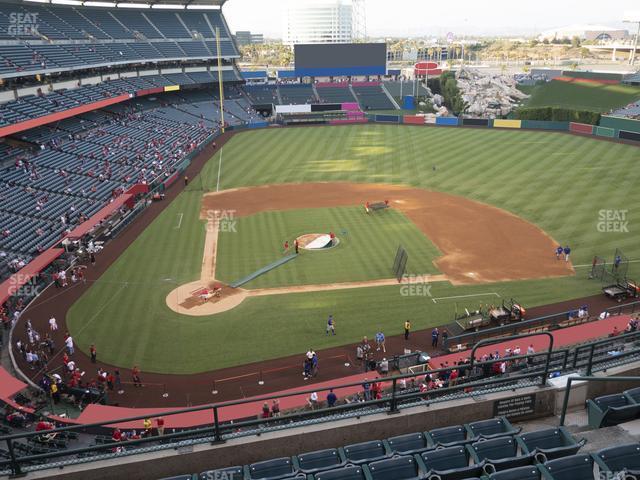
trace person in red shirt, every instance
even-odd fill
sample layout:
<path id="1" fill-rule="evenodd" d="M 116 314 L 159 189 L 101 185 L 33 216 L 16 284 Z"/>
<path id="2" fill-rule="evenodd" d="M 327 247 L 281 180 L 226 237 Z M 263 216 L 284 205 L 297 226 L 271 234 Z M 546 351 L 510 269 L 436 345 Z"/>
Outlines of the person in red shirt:
<path id="1" fill-rule="evenodd" d="M 112 434 L 112 441 L 116 442 L 120 442 L 122 439 L 122 434 L 120 430 L 121 429 L 115 428 Z"/>
<path id="2" fill-rule="evenodd" d="M 160 436 L 164 434 L 165 424 L 163 417 L 158 417 L 156 420 L 158 435 L 160 435 Z"/>
<path id="3" fill-rule="evenodd" d="M 37 423 L 35 430 L 36 432 L 50 430 L 54 429 L 54 425 L 52 423 L 48 422 L 43 418 Z"/>

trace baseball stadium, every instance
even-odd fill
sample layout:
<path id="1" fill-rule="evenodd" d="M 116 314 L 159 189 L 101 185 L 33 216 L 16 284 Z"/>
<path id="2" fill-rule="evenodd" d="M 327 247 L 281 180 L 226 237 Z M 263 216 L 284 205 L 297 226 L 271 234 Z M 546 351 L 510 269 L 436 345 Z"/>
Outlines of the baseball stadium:
<path id="1" fill-rule="evenodd" d="M 477 113 L 478 98 L 464 92 L 465 108 L 454 113 L 445 85 L 453 77 L 461 88 L 483 75 L 462 64 L 441 61 L 391 66 L 385 42 L 295 43 L 291 67 L 248 69 L 219 0 L 103 5 L 0 1 L 0 273 L 2 362 L 0 366 L 0 478 L 233 480 L 574 479 L 640 479 L 640 242 L 636 231 L 640 208 L 640 91 L 637 73 L 541 69 L 528 75 L 536 82 L 512 88 L 521 103 L 511 112 L 495 113 L 503 94 L 494 97 L 484 113 Z"/>

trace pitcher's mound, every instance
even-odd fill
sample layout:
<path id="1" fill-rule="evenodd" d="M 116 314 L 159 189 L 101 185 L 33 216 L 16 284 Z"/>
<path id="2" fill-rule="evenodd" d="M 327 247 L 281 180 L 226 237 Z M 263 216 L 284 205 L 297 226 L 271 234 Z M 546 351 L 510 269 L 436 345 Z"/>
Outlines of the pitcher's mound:
<path id="1" fill-rule="evenodd" d="M 300 247 L 306 250 L 324 250 L 332 248 L 339 244 L 339 240 L 337 237 L 326 234 L 315 233 L 311 234 L 305 234 L 298 237 L 297 240 Z"/>

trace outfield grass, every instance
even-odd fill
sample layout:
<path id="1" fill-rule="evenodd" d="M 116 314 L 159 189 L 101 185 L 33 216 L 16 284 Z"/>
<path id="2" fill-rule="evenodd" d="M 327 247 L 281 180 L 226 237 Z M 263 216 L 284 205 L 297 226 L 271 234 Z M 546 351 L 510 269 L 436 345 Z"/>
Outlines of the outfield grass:
<path id="1" fill-rule="evenodd" d="M 239 219 L 234 232 L 220 232 L 219 239 L 216 272 L 216 278 L 231 283 L 252 273 L 283 256 L 283 244 L 285 239 L 291 243 L 297 236 L 307 233 L 321 233 L 334 232 L 340 240 L 338 246 L 325 251 L 305 251 L 292 262 L 286 264 L 245 284 L 242 288 L 260 288 L 306 284 L 319 284 L 391 278 L 391 266 L 400 242 L 411 253 L 407 267 L 407 272 L 418 274 L 439 273 L 432 261 L 441 254 L 429 239 L 408 219 L 400 211 L 389 209 L 374 215 L 364 215 L 362 206 L 306 209 L 290 211 L 269 211 Z"/>
<path id="2" fill-rule="evenodd" d="M 569 83 L 555 80 L 538 85 L 525 92 L 532 96 L 524 102 L 526 107 L 556 107 L 605 113 L 627 105 L 632 102 L 640 99 L 640 87 L 621 85 L 602 85 L 594 83 L 580 82 Z"/>
<path id="3" fill-rule="evenodd" d="M 458 194 L 506 209 L 540 226 L 557 240 L 572 247 L 574 265 L 589 264 L 594 253 L 611 258 L 616 247 L 622 248 L 630 258 L 640 258 L 636 231 L 640 217 L 640 168 L 640 148 L 558 133 L 498 130 L 423 128 L 382 125 L 359 125 L 355 126 L 260 130 L 239 134 L 224 147 L 220 187 L 225 188 L 288 182 L 341 181 L 399 183 Z M 192 373 L 265 359 L 354 342 L 364 335 L 373 336 L 379 327 L 388 335 L 401 333 L 403 320 L 410 317 L 416 330 L 450 322 L 456 303 L 458 309 L 497 297 L 473 297 L 432 302 L 429 298 L 402 296 L 398 286 L 253 298 L 231 311 L 211 317 L 178 316 L 165 305 L 165 296 L 178 285 L 199 278 L 205 227 L 199 217 L 202 192 L 195 189 L 181 194 L 143 233 L 99 280 L 71 309 L 66 320 L 79 348 L 86 350 L 95 341 L 103 360 L 127 368 L 136 363 L 149 372 Z M 587 267 L 579 267 L 577 277 L 460 287 L 441 282 L 433 285 L 430 293 L 436 297 L 497 293 L 506 298 L 513 297 L 528 307 L 598 293 L 600 285 L 586 279 Z M 601 210 L 626 210 L 629 232 L 600 232 L 598 224 Z M 215 190 L 220 158 L 217 154 L 192 184 Z M 339 335 L 326 338 L 323 333 L 327 314 L 337 315 Z M 631 278 L 640 274 L 640 263 L 631 264 Z M 176 228 L 181 213 L 181 227 Z"/>

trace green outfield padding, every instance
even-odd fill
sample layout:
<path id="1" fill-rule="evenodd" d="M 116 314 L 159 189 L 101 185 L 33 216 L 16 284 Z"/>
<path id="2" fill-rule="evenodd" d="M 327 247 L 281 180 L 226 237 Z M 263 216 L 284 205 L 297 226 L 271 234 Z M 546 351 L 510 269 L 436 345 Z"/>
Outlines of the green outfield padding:
<path id="1" fill-rule="evenodd" d="M 614 129 L 605 127 L 598 126 L 595 130 L 595 134 L 598 136 L 611 138 L 615 138 L 616 136 L 616 132 Z"/>
<path id="2" fill-rule="evenodd" d="M 532 129 L 553 130 L 564 131 L 569 130 L 569 122 L 546 121 L 532 120 L 522 120 L 521 128 L 526 129 Z"/>
<path id="3" fill-rule="evenodd" d="M 633 132 L 640 133 L 640 120 L 636 120 L 627 118 L 610 116 L 602 116 L 600 122 L 600 126 L 611 128 L 618 130 L 624 130 Z"/>
<path id="4" fill-rule="evenodd" d="M 270 271 L 292 260 L 298 256 L 298 254 L 291 254 L 280 259 L 260 269 L 241 279 L 230 284 L 231 288 L 236 288 L 245 284 L 256 278 L 261 275 Z"/>

